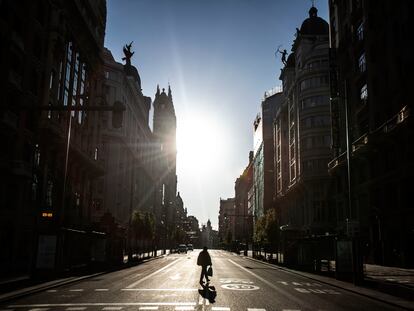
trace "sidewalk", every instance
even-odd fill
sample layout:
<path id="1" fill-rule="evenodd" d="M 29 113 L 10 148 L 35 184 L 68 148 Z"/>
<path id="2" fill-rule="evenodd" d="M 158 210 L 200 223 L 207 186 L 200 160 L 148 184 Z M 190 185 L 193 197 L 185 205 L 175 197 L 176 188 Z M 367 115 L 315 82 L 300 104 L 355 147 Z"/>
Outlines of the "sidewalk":
<path id="1" fill-rule="evenodd" d="M 352 283 L 338 280 L 332 277 L 296 270 L 273 264 L 260 260 L 252 258 L 252 252 L 248 251 L 248 256 L 241 256 L 270 266 L 297 274 L 310 279 L 336 287 L 361 295 L 409 310 L 414 310 L 414 269 L 405 269 L 393 267 L 388 267 L 373 265 L 365 265 L 365 281 L 363 285 L 357 286 Z"/>
<path id="2" fill-rule="evenodd" d="M 2 290 L 0 293 L 0 303 L 17 298 L 25 296 L 59 286 L 77 282 L 90 278 L 128 268 L 139 264 L 147 262 L 169 255 L 169 250 L 165 255 L 158 249 L 156 256 L 139 261 L 127 263 L 123 265 L 119 266 L 95 273 L 57 278 L 52 280 L 33 280 L 28 276 L 20 276 L 20 277 L 0 279 L 0 287 Z"/>

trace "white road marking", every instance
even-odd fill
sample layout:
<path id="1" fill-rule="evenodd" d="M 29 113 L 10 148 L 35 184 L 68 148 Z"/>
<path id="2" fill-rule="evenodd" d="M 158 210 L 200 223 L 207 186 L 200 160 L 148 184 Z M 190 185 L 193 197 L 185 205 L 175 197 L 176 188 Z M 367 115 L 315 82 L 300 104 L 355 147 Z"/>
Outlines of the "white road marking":
<path id="1" fill-rule="evenodd" d="M 284 309 L 281 311 L 302 311 L 299 309 Z"/>
<path id="2" fill-rule="evenodd" d="M 194 310 L 194 307 L 190 306 L 176 306 L 175 310 Z"/>
<path id="3" fill-rule="evenodd" d="M 232 260 L 228 258 L 229 262 L 230 262 L 244 271 L 252 275 L 261 281 L 274 289 L 279 292 L 282 292 L 288 297 L 292 300 L 298 303 L 298 304 L 302 303 L 302 301 L 298 299 L 295 295 L 293 295 L 286 291 L 281 289 L 281 287 L 274 284 L 263 278 L 251 271 L 238 264 Z"/>
<path id="4" fill-rule="evenodd" d="M 105 307 L 101 310 L 120 310 L 124 307 Z"/>
<path id="5" fill-rule="evenodd" d="M 146 306 L 144 307 L 139 307 L 139 310 L 158 310 L 158 306 Z"/>
<path id="6" fill-rule="evenodd" d="M 94 290 L 99 292 L 102 291 L 109 291 L 109 289 L 96 289 Z"/>
<path id="7" fill-rule="evenodd" d="M 177 273 L 169 278 L 172 280 L 179 280 L 181 277 L 180 273 Z"/>
<path id="8" fill-rule="evenodd" d="M 171 291 L 184 292 L 189 291 L 187 292 L 194 291 L 198 291 L 198 289 L 194 288 L 157 288 L 153 289 L 139 288 L 125 288 L 120 290 L 125 291 Z"/>
<path id="9" fill-rule="evenodd" d="M 69 307 L 67 308 L 66 309 L 66 310 L 71 311 L 80 311 L 88 309 L 85 307 Z"/>
<path id="10" fill-rule="evenodd" d="M 215 311 L 230 311 L 230 308 L 228 307 L 212 307 L 212 309 L 210 310 Z"/>
<path id="11" fill-rule="evenodd" d="M 203 300 L 205 299 L 201 296 L 199 296 L 199 300 L 198 304 L 201 305 L 203 305 Z"/>
<path id="12" fill-rule="evenodd" d="M 68 291 L 75 292 L 82 292 L 85 290 L 83 289 L 72 289 Z"/>
<path id="13" fill-rule="evenodd" d="M 180 258 L 175 260 L 166 266 L 152 273 L 137 281 L 133 283 L 126 287 L 128 288 L 132 288 L 144 281 L 165 270 L 174 264 L 181 260 Z"/>
<path id="14" fill-rule="evenodd" d="M 266 309 L 252 308 L 248 308 L 247 311 L 266 311 Z"/>
<path id="15" fill-rule="evenodd" d="M 145 302 L 147 303 L 141 302 L 129 303 L 72 303 L 50 304 L 41 304 L 9 305 L 6 307 L 11 308 L 40 308 L 35 310 L 29 310 L 32 311 L 43 311 L 48 310 L 52 307 L 62 307 L 89 306 L 93 307 L 100 306 L 140 306 L 194 306 L 197 304 L 194 302 Z"/>

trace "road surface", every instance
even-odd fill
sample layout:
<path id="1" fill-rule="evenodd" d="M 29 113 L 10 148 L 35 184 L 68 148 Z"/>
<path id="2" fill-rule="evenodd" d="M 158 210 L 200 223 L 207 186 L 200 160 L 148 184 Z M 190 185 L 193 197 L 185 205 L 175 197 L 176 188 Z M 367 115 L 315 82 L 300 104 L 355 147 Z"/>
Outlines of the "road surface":
<path id="1" fill-rule="evenodd" d="M 209 289 L 201 287 L 199 283 L 200 267 L 195 265 L 199 249 L 183 254 L 174 254 L 147 262 L 137 266 L 101 275 L 20 298 L 0 306 L 0 310 L 27 311 L 73 311 L 120 310 L 124 311 L 135 310 L 160 310 L 263 311 L 335 310 L 402 310 L 390 305 L 344 290 L 311 280 L 294 273 L 223 251 L 217 250 L 209 251 L 212 257 L 214 274 L 211 280 Z"/>

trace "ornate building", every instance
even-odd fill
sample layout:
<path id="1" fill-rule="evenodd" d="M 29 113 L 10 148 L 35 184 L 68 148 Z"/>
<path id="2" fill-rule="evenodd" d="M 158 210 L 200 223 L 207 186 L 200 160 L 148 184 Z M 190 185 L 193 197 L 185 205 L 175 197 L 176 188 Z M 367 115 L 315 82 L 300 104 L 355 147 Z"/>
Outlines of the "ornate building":
<path id="1" fill-rule="evenodd" d="M 278 109 L 274 124 L 275 158 L 275 188 L 276 204 L 280 224 L 284 237 L 319 235 L 331 231 L 335 228 L 335 210 L 327 205 L 329 178 L 327 167 L 331 155 L 329 89 L 329 69 L 328 65 L 329 39 L 329 27 L 327 22 L 317 16 L 317 9 L 313 6 L 309 11 L 309 17 L 302 24 L 296 35 L 291 53 L 286 61 L 280 77 L 283 83 L 283 94 L 286 100 Z"/>
<path id="2" fill-rule="evenodd" d="M 102 127 L 102 155 L 105 165 L 105 174 L 99 183 L 99 194 L 103 204 L 96 204 L 94 211 L 94 221 L 99 222 L 104 213 L 110 213 L 118 224 L 127 229 L 132 214 L 135 210 L 152 212 L 154 203 L 154 187 L 155 179 L 152 159 L 153 137 L 149 124 L 149 112 L 151 104 L 151 98 L 143 95 L 141 89 L 141 80 L 137 70 L 127 58 L 125 66 L 115 61 L 110 51 L 106 48 L 103 53 L 104 65 L 104 72 L 102 84 L 103 99 L 109 106 L 116 102 L 122 102 L 126 108 L 124 114 L 122 128 L 113 128 L 113 114 L 109 112 L 101 113 Z"/>

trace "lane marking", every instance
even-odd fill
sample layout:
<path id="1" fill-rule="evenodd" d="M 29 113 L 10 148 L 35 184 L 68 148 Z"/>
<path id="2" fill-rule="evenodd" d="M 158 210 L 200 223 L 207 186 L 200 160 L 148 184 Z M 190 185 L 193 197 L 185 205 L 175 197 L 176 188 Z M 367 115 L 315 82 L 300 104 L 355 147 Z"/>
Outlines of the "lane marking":
<path id="1" fill-rule="evenodd" d="M 75 292 L 82 292 L 85 290 L 83 289 L 72 289 L 68 291 Z"/>
<path id="2" fill-rule="evenodd" d="M 230 311 L 230 308 L 228 307 L 212 307 L 212 309 L 210 310 L 215 311 Z"/>
<path id="3" fill-rule="evenodd" d="M 277 291 L 282 293 L 288 297 L 293 301 L 294 301 L 299 304 L 303 302 L 295 296 L 291 294 L 285 290 L 283 290 L 278 286 L 275 285 L 267 280 L 263 278 L 251 271 L 233 261 L 234 260 L 228 259 L 229 263 L 230 262 L 244 271 L 252 275 L 264 283 L 271 287 Z"/>
<path id="4" fill-rule="evenodd" d="M 120 310 L 124 307 L 105 307 L 101 310 Z"/>
<path id="5" fill-rule="evenodd" d="M 95 289 L 95 291 L 99 292 L 104 291 L 109 291 L 109 289 Z"/>
<path id="6" fill-rule="evenodd" d="M 158 310 L 158 306 L 146 306 L 144 307 L 139 307 L 139 310 Z"/>
<path id="7" fill-rule="evenodd" d="M 198 291 L 198 289 L 196 288 L 156 288 L 152 289 L 140 288 L 123 288 L 125 289 L 121 289 L 121 291 L 174 291 L 183 292 Z"/>
<path id="8" fill-rule="evenodd" d="M 66 303 L 56 304 L 58 303 L 50 304 L 41 304 L 9 305 L 6 307 L 11 308 L 40 308 L 35 310 L 29 310 L 32 311 L 42 311 L 49 310 L 49 308 L 54 307 L 89 306 L 104 306 L 102 307 L 109 306 L 194 306 L 197 304 L 194 302 L 145 302 L 147 303 L 141 302 L 137 302 L 133 303 L 131 302 L 129 303 Z M 44 308 L 46 309 L 39 309 Z"/>
<path id="9" fill-rule="evenodd" d="M 247 311 L 266 311 L 266 309 L 252 308 L 248 308 Z"/>
<path id="10" fill-rule="evenodd" d="M 128 288 L 132 288 L 141 283 L 149 278 L 150 278 L 159 273 L 165 270 L 174 264 L 181 260 L 181 258 L 175 260 L 174 261 L 162 268 L 152 273 L 137 281 L 133 283 L 126 287 Z"/>
<path id="11" fill-rule="evenodd" d="M 176 306 L 175 310 L 194 310 L 194 307 L 190 306 Z"/>

